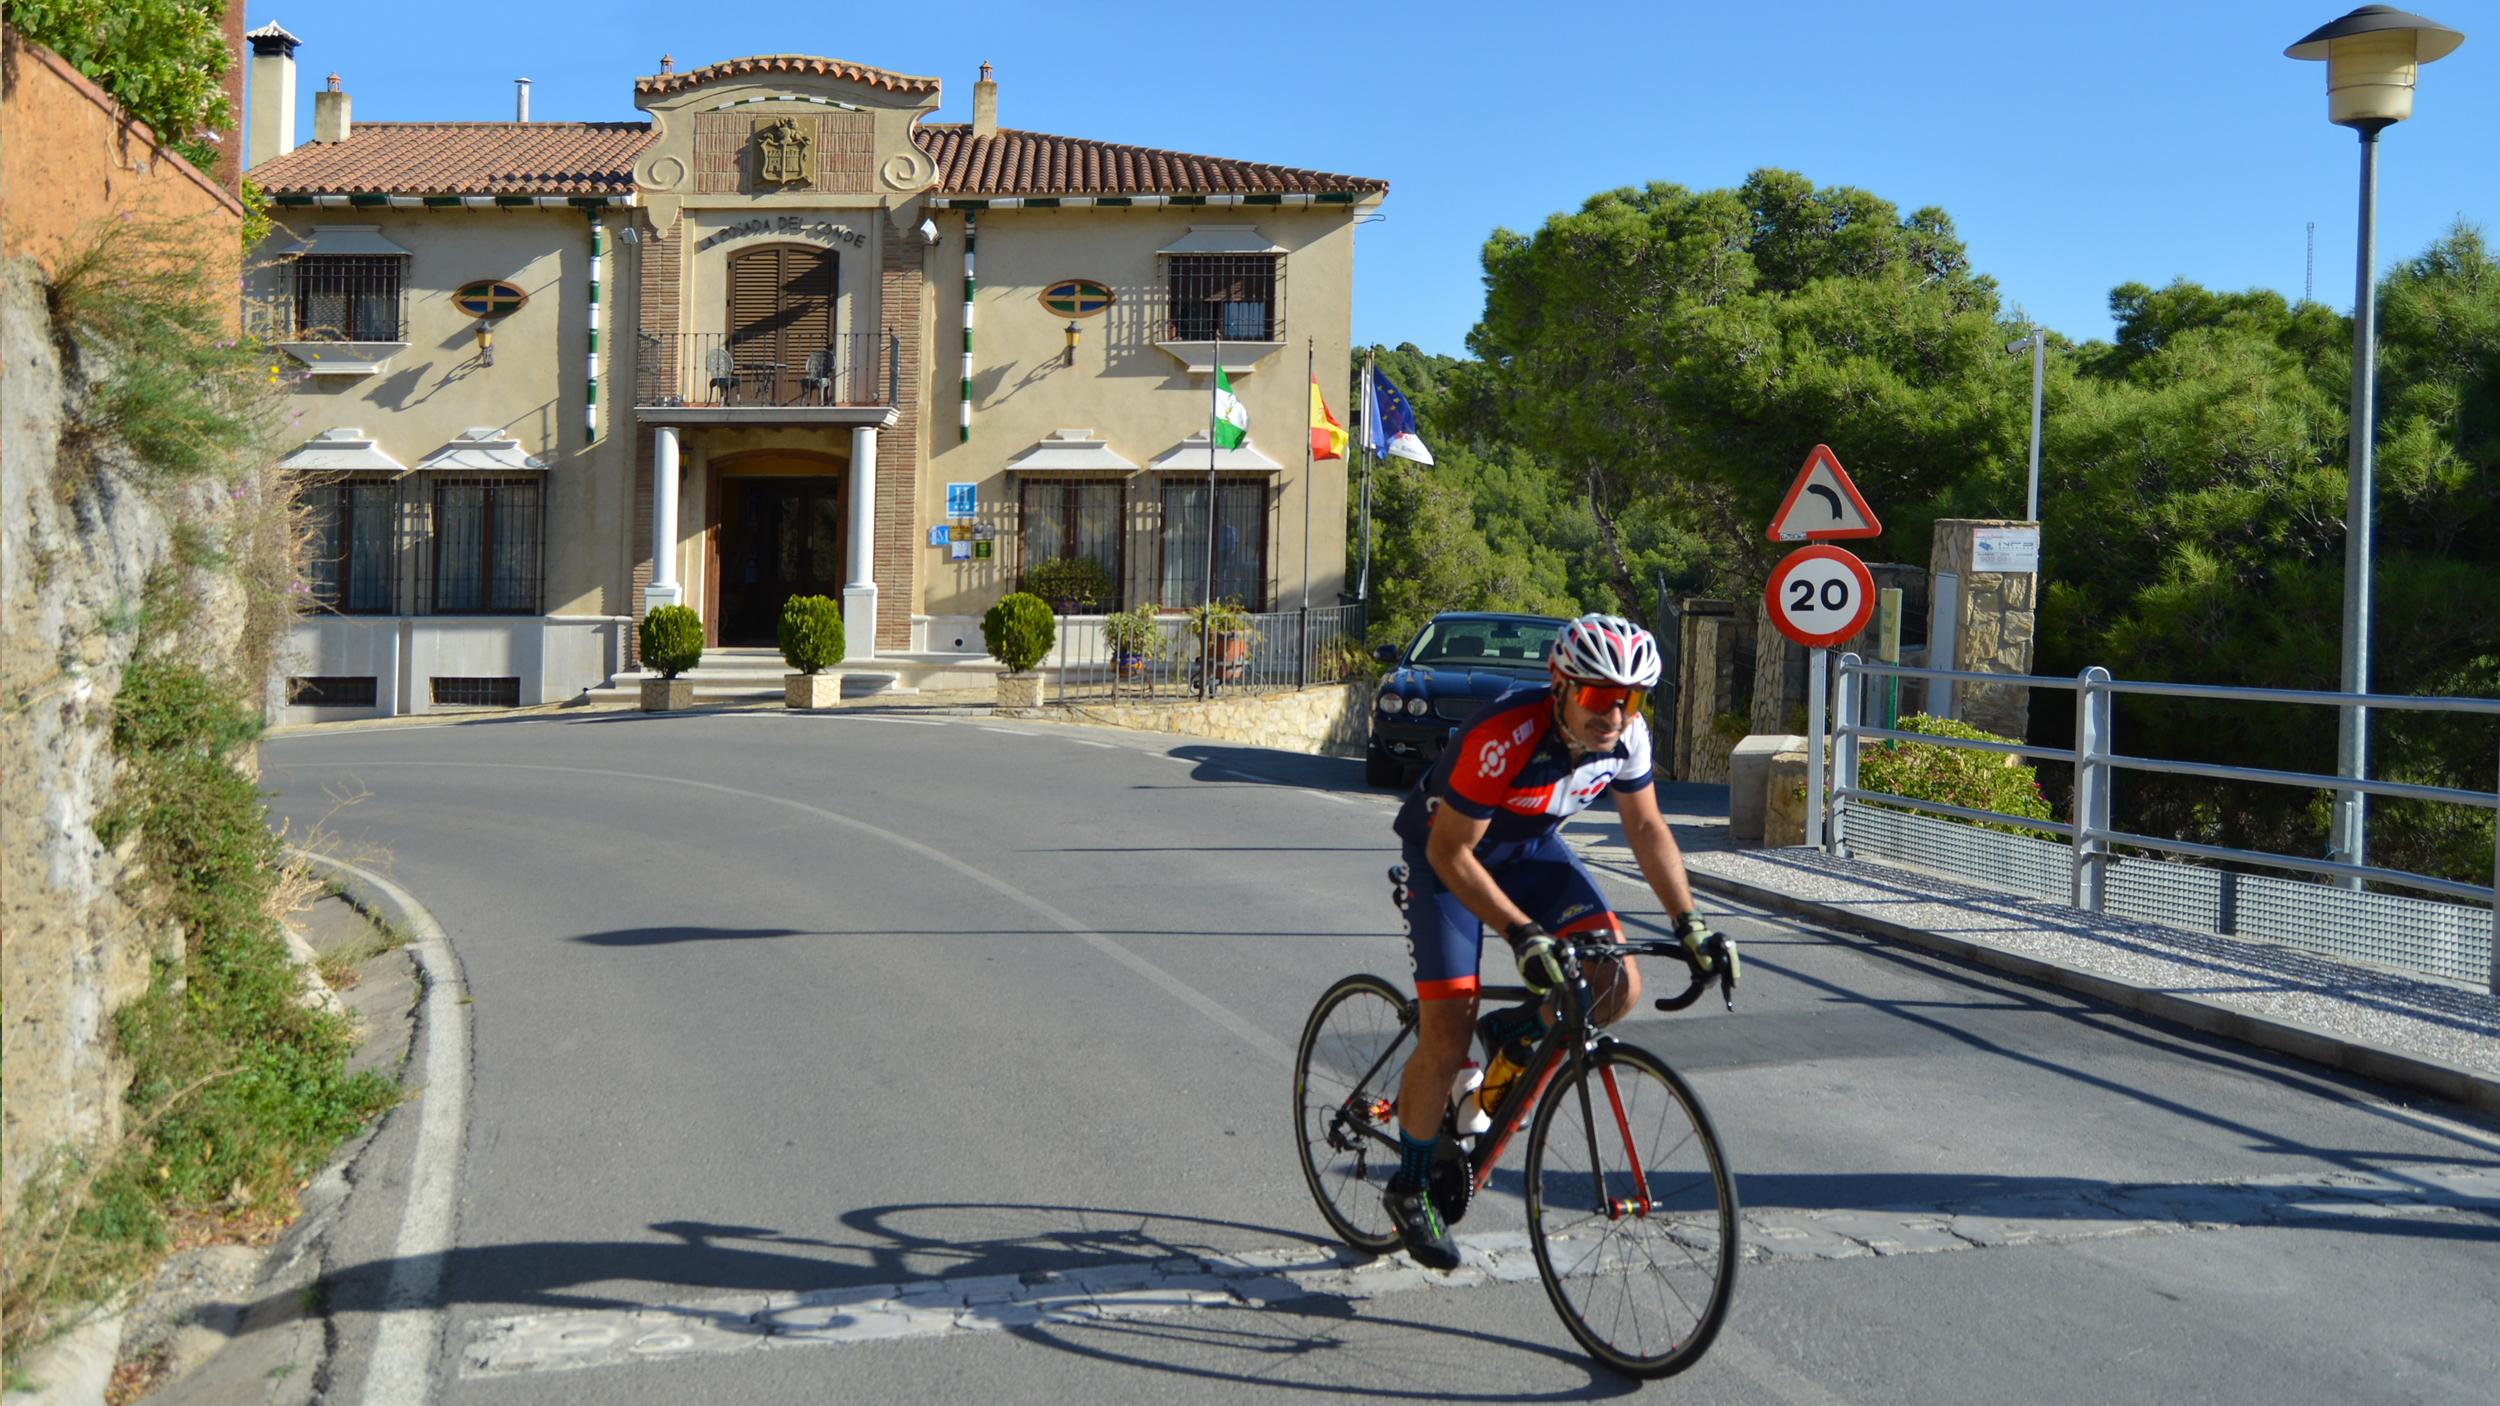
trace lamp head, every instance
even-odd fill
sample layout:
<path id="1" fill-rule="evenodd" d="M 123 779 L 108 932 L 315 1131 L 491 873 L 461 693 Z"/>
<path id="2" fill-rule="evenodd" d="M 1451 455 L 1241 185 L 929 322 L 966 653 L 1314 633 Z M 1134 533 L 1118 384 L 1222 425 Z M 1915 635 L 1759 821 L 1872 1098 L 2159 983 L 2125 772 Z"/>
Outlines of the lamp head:
<path id="1" fill-rule="evenodd" d="M 2286 57 L 2326 62 L 2331 122 L 2371 133 L 2410 117 L 2418 66 L 2448 55 L 2463 42 L 2465 35 L 2428 19 L 2384 5 L 2368 5 L 2321 27 L 2286 49 Z"/>
<path id="2" fill-rule="evenodd" d="M 482 319 L 475 325 L 474 332 L 481 365 L 490 367 L 494 364 L 493 341 L 493 326 L 491 322 Z"/>
<path id="3" fill-rule="evenodd" d="M 1066 325 L 1064 329 L 1065 344 L 1063 360 L 1064 365 L 1073 365 L 1081 336 L 1081 328 L 1078 322 L 1071 320 Z"/>

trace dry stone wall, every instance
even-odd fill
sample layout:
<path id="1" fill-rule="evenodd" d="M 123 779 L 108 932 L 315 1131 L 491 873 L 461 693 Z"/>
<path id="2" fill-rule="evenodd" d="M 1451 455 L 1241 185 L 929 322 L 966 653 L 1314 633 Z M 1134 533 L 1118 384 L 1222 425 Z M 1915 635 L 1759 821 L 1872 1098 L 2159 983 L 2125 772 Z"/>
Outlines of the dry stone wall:
<path id="1" fill-rule="evenodd" d="M 1367 682 L 1274 694 L 1241 695 L 1201 702 L 1073 705 L 1053 712 L 1073 719 L 1144 730 L 1171 732 L 1219 741 L 1320 755 L 1359 755 L 1366 737 L 1367 713 L 1377 686 Z"/>

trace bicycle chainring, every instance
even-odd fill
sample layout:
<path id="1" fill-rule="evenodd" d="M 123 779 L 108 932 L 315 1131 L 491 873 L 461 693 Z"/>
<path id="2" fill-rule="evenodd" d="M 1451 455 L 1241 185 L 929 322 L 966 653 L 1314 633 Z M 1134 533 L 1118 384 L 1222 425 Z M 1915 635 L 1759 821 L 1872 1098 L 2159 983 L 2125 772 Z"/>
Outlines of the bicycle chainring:
<path id="1" fill-rule="evenodd" d="M 1462 1220 L 1471 1204 L 1474 1185 L 1473 1167 L 1469 1157 L 1444 1138 L 1439 1147 L 1427 1176 L 1426 1191 L 1446 1224 L 1454 1226 Z"/>

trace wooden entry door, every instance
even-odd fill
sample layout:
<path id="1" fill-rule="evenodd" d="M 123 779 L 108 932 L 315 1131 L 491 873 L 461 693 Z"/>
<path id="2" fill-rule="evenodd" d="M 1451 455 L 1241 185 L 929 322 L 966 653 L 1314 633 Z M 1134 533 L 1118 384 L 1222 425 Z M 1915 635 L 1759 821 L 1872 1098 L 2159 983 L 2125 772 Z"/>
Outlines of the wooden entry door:
<path id="1" fill-rule="evenodd" d="M 839 477 L 729 477 L 722 484 L 718 638 L 723 645 L 774 643 L 782 607 L 792 596 L 821 595 L 840 601 L 844 567 L 845 527 L 842 481 Z"/>
<path id="2" fill-rule="evenodd" d="M 735 254 L 729 262 L 728 344 L 736 370 L 736 398 L 752 403 L 791 405 L 817 399 L 831 383 L 837 283 L 836 257 L 832 250 L 800 245 L 775 245 Z"/>

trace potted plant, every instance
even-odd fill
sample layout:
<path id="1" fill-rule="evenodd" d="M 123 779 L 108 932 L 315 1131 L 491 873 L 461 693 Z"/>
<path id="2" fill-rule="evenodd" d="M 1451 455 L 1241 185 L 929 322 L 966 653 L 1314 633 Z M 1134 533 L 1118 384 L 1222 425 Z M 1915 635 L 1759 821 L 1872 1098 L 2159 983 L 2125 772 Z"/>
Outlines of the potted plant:
<path id="1" fill-rule="evenodd" d="M 1124 682 L 1133 682 L 1151 689 L 1153 662 L 1163 657 L 1167 643 L 1151 604 L 1142 603 L 1128 611 L 1111 613 L 1103 621 L 1103 640 L 1111 655 L 1114 690 Z"/>
<path id="2" fill-rule="evenodd" d="M 702 621 L 697 611 L 684 605 L 667 605 L 652 609 L 641 624 L 639 633 L 640 651 L 645 667 L 660 676 L 641 681 L 641 708 L 651 712 L 682 710 L 694 705 L 694 685 L 678 676 L 698 666 L 704 649 Z"/>
<path id="3" fill-rule="evenodd" d="M 794 596 L 785 602 L 778 624 L 777 636 L 781 653 L 793 672 L 785 676 L 785 706 L 795 711 L 833 707 L 840 699 L 841 678 L 824 671 L 845 656 L 846 644 L 840 606 L 827 596 Z"/>
<path id="4" fill-rule="evenodd" d="M 1063 614 L 1092 613 L 1100 605 L 1115 600 L 1115 587 L 1109 573 L 1095 560 L 1085 556 L 1062 555 L 1048 559 L 1024 572 L 1023 590 L 1041 599 Z"/>
<path id="5" fill-rule="evenodd" d="M 1041 699 L 1041 678 L 1035 668 L 1056 643 L 1056 620 L 1049 606 L 1039 597 L 1022 591 L 1006 595 L 983 616 L 982 633 L 988 652 L 1006 668 L 998 687 L 997 710 L 1003 714 L 1039 708 Z"/>
<path id="6" fill-rule="evenodd" d="M 1189 636 L 1199 642 L 1200 660 L 1193 668 L 1193 688 L 1210 652 L 1215 660 L 1214 683 L 1239 683 L 1246 677 L 1251 646 L 1259 637 L 1250 624 L 1250 612 L 1237 600 L 1227 598 L 1190 608 L 1187 614 Z"/>

